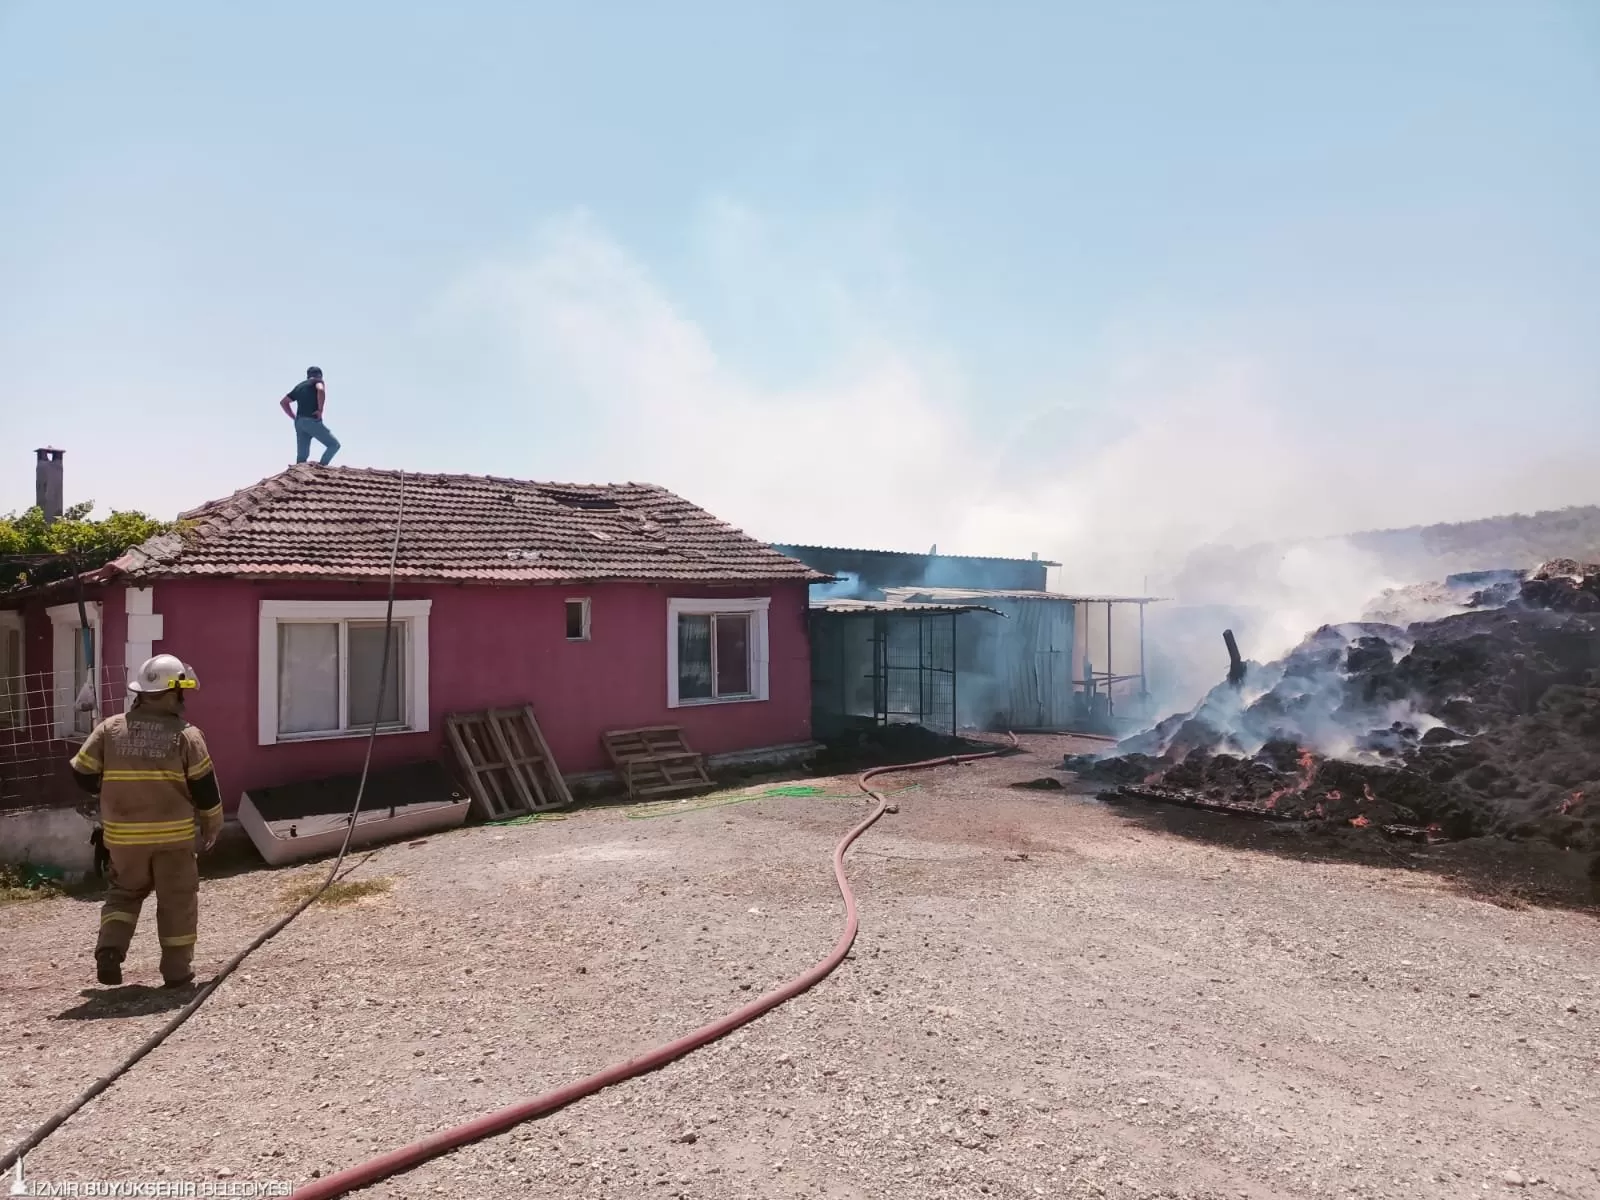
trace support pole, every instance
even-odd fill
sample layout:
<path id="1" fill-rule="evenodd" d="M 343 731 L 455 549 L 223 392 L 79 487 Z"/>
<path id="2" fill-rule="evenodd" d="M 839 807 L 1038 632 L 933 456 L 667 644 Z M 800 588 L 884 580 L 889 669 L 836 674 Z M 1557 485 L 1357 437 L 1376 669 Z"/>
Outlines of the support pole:
<path id="1" fill-rule="evenodd" d="M 1146 673 L 1145 644 L 1145 614 L 1146 602 L 1141 599 L 1139 606 L 1139 674 L 1141 703 L 1147 706 L 1149 697 Z"/>
<path id="2" fill-rule="evenodd" d="M 1106 660 L 1107 682 L 1108 719 L 1114 719 L 1114 689 L 1113 684 L 1114 672 L 1112 648 L 1112 619 L 1113 603 L 1109 601 L 1106 603 L 1107 619 L 1107 651 Z"/>
<path id="3" fill-rule="evenodd" d="M 951 687 L 952 737 L 959 736 L 959 725 L 957 699 L 957 684 L 959 660 L 957 639 L 958 633 L 957 614 L 953 613 L 950 615 L 951 629 Z"/>

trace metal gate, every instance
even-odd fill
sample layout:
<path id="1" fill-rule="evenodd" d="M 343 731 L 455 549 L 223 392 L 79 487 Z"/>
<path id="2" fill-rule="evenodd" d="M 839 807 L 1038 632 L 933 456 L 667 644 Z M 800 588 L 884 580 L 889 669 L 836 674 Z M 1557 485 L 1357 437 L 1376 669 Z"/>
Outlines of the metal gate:
<path id="1" fill-rule="evenodd" d="M 938 733 L 954 734 L 956 726 L 955 614 L 877 614 L 874 623 L 874 684 L 875 716 L 879 724 L 915 723 Z"/>

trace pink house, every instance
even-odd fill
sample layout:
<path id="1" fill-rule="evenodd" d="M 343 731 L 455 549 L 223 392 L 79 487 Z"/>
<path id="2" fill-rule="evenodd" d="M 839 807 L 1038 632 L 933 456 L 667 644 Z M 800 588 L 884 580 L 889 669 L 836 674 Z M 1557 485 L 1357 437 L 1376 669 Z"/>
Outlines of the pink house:
<path id="1" fill-rule="evenodd" d="M 810 742 L 810 668 L 806 621 L 808 582 L 822 577 L 661 488 L 639 484 L 585 486 L 301 465 L 183 516 L 178 532 L 155 539 L 87 578 L 84 609 L 93 635 L 98 715 L 121 710 L 126 674 L 152 653 L 171 652 L 193 665 L 201 683 L 188 711 L 207 737 L 231 811 L 244 791 L 359 770 L 380 674 L 387 576 L 397 517 L 401 520 L 391 669 L 381 698 L 375 768 L 445 756 L 445 714 L 531 702 L 559 767 L 570 777 L 607 768 L 601 731 L 659 724 L 680 725 L 692 747 L 710 756 L 797 750 Z M 13 598 L 0 618 L 0 670 L 15 682 L 0 722 L 0 760 L 9 737 L 13 781 L 20 780 L 18 748 L 60 764 L 96 716 L 75 705 L 86 678 L 75 584 Z"/>

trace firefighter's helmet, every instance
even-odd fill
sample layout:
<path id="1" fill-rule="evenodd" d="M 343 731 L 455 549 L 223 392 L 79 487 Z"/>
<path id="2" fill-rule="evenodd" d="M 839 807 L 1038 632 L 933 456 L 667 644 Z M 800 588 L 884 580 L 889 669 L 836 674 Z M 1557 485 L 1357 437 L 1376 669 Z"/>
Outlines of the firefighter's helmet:
<path id="1" fill-rule="evenodd" d="M 193 669 L 174 655 L 160 654 L 147 660 L 128 684 L 128 691 L 141 694 L 159 694 L 173 690 L 198 688 L 198 682 Z"/>

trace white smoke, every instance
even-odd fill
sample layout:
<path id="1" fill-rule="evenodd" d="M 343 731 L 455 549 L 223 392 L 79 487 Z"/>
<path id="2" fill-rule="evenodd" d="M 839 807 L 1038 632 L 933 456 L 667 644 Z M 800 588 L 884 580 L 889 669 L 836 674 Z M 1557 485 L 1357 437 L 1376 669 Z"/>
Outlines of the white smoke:
<path id="1" fill-rule="evenodd" d="M 1154 680 L 1175 705 L 1196 696 L 1225 672 L 1219 617 L 1234 623 L 1246 655 L 1262 662 L 1281 655 L 1319 624 L 1356 619 L 1382 591 L 1408 583 L 1344 540 L 1308 541 L 1345 530 L 1484 513 L 1517 476 L 1495 473 L 1492 454 L 1473 471 L 1448 454 L 1417 456 L 1404 422 L 1432 420 L 1426 411 L 1397 412 L 1384 438 L 1305 411 L 1274 348 L 1172 346 L 1155 337 L 1123 337 L 1093 370 L 1059 385 L 1060 397 L 1023 410 L 969 378 L 918 324 L 892 236 L 873 221 L 835 240 L 848 248 L 832 255 L 814 241 L 797 250 L 746 209 L 720 203 L 707 216 L 702 271 L 672 291 L 587 215 L 545 222 L 521 251 L 463 274 L 449 291 L 429 333 L 481 348 L 499 365 L 472 373 L 496 380 L 498 408 L 514 410 L 499 432 L 507 474 L 590 480 L 645 479 L 670 487 L 764 540 L 973 554 L 1040 555 L 1065 564 L 1050 580 L 1056 591 L 1172 595 L 1179 604 L 1149 611 Z M 1244 570 L 1185 566 L 1196 547 L 1290 538 L 1301 542 Z M 760 364 L 790 342 L 804 345 L 782 371 Z M 697 318 L 674 291 L 723 318 L 720 325 Z"/>

